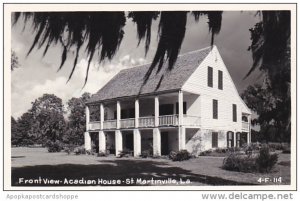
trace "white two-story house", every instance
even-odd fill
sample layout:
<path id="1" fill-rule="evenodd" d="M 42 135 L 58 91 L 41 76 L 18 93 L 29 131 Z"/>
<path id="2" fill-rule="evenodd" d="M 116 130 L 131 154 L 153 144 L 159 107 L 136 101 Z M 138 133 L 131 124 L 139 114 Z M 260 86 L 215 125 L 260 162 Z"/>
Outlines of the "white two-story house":
<path id="1" fill-rule="evenodd" d="M 94 95 L 90 99 L 86 104 L 86 131 L 84 137 L 86 150 L 90 150 L 95 143 L 99 151 L 109 150 L 117 155 L 124 149 L 133 151 L 134 156 L 139 156 L 143 150 L 152 150 L 154 155 L 168 155 L 170 151 L 187 150 L 191 153 L 196 155 L 205 150 L 220 147 L 229 147 L 240 146 L 244 143 L 251 143 L 250 127 L 251 111 L 240 97 L 232 79 L 215 45 L 178 56 L 176 63 L 172 70 L 168 70 L 168 63 L 165 63 L 160 71 L 153 70 L 148 80 L 145 83 L 145 76 L 151 64 L 144 65 L 122 70 Z M 90 107 L 97 107 L 99 111 L 99 121 L 90 121 Z"/>

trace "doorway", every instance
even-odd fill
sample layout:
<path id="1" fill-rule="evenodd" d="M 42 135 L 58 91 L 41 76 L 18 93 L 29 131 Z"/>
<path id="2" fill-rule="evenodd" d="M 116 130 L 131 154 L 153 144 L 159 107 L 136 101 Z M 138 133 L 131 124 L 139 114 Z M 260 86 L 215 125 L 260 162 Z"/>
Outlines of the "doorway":
<path id="1" fill-rule="evenodd" d="M 168 132 L 161 132 L 161 155 L 168 155 L 169 153 L 169 148 L 168 144 L 169 146 L 168 140 L 169 142 L 168 137 Z"/>

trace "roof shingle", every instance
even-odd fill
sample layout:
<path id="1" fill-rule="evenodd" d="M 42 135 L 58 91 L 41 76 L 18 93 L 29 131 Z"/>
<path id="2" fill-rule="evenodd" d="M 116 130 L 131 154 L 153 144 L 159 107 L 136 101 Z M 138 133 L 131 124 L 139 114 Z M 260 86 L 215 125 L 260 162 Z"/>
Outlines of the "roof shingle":
<path id="1" fill-rule="evenodd" d="M 140 95 L 155 93 L 174 90 L 181 89 L 183 85 L 186 81 L 211 51 L 211 46 L 206 48 L 184 54 L 178 56 L 177 60 L 172 70 L 168 70 L 168 64 L 166 61 L 163 65 L 161 70 L 157 74 L 157 65 L 153 70 L 147 82 L 144 85 L 144 78 L 151 64 L 151 63 L 136 67 L 126 69 L 122 70 L 115 76 L 104 86 L 95 94 L 87 101 L 87 104 L 124 97 L 132 97 Z"/>

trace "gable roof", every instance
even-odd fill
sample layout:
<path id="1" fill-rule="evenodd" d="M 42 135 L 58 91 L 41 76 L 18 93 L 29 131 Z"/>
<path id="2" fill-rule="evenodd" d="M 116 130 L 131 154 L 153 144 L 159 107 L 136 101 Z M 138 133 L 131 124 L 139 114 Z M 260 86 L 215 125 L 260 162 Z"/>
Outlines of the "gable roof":
<path id="1" fill-rule="evenodd" d="M 156 74 L 158 65 L 154 68 L 147 82 L 144 85 L 144 78 L 148 70 L 151 65 L 151 63 L 136 67 L 126 69 L 122 70 L 116 75 L 112 79 L 87 101 L 87 104 L 124 97 L 130 97 L 148 94 L 159 93 L 167 91 L 171 91 L 180 90 L 184 84 L 191 75 L 197 68 L 207 56 L 211 50 L 211 46 L 206 48 L 202 49 L 191 52 L 178 56 L 177 60 L 172 70 L 168 70 L 168 62 L 164 63 L 160 71 Z"/>

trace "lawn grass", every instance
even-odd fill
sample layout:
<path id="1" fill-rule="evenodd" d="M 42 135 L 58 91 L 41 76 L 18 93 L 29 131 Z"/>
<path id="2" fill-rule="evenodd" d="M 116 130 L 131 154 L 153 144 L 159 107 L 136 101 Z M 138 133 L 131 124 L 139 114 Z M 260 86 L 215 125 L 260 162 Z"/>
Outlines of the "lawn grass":
<path id="1" fill-rule="evenodd" d="M 137 158 L 117 158 L 111 155 L 107 157 L 97 157 L 93 155 L 69 155 L 63 152 L 57 153 L 48 153 L 46 149 L 42 148 L 12 148 L 12 185 L 16 186 L 21 185 L 18 183 L 19 178 L 30 179 L 41 177 L 51 179 L 79 179 L 83 178 L 88 179 L 122 179 L 131 178 L 135 179 L 139 178 L 146 179 L 167 179 L 169 178 L 178 180 L 182 179 L 184 180 L 189 179 L 192 183 L 188 185 L 252 185 L 263 184 L 256 181 L 261 177 L 282 177 L 282 184 L 290 184 L 290 167 L 288 163 L 290 156 L 289 154 L 280 154 L 278 164 L 273 172 L 266 174 L 261 174 L 245 173 L 222 170 L 223 157 L 205 157 L 194 158 L 187 161 L 175 162 L 167 159 Z M 271 185 L 274 183 L 263 183 L 267 185 Z"/>

